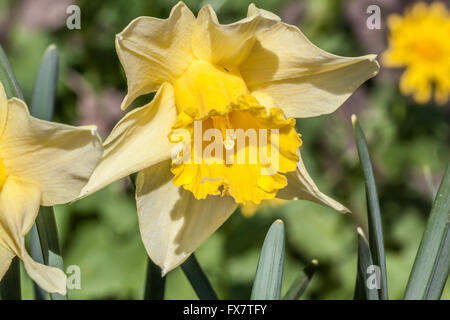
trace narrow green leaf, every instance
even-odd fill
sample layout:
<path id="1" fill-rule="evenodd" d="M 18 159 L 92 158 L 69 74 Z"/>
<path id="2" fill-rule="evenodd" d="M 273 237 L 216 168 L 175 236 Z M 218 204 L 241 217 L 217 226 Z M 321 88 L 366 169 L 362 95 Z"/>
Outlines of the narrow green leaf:
<path id="1" fill-rule="evenodd" d="M 18 84 L 11 67 L 3 49 L 0 44 L 0 80 L 2 83 L 8 98 L 16 97 L 24 101 L 24 98 L 22 92 Z"/>
<path id="2" fill-rule="evenodd" d="M 252 290 L 251 299 L 254 300 L 280 300 L 284 264 L 285 236 L 284 223 L 280 220 L 276 220 L 271 226 L 265 238 L 260 255 Z"/>
<path id="3" fill-rule="evenodd" d="M 388 300 L 387 276 L 384 245 L 382 225 L 381 215 L 373 169 L 371 160 L 365 136 L 355 115 L 352 115 L 352 120 L 356 141 L 357 148 L 359 156 L 365 179 L 366 192 L 368 215 L 369 239 L 369 245 L 372 256 L 373 263 L 380 268 L 381 278 L 380 298 L 383 300 Z"/>
<path id="4" fill-rule="evenodd" d="M 306 289 L 314 274 L 317 269 L 318 265 L 318 260 L 312 260 L 303 270 L 299 276 L 294 282 L 288 291 L 283 298 L 283 300 L 295 300 L 299 299 Z"/>
<path id="5" fill-rule="evenodd" d="M 16 256 L 12 261 L 8 271 L 5 274 L 0 284 L 0 297 L 4 300 L 21 300 L 20 269 L 20 260 Z M 0 44 L 0 80 L 2 83 L 8 98 L 16 97 L 23 100 L 23 94 L 18 84 L 8 60 Z"/>
<path id="6" fill-rule="evenodd" d="M 450 242 L 449 229 L 450 207 L 450 164 L 448 164 L 429 217 L 410 276 L 405 294 L 405 299 L 411 299 L 415 300 L 422 299 L 438 299 L 440 298 L 450 271 Z"/>
<path id="7" fill-rule="evenodd" d="M 53 207 L 41 207 L 38 215 L 35 222 L 40 240 L 40 244 L 45 264 L 54 267 L 61 269 L 64 272 L 63 260 L 60 251 L 59 243 L 58 239 L 57 230 Z M 67 296 L 64 296 L 57 293 L 50 294 L 51 299 L 56 300 L 63 300 L 67 299 Z"/>
<path id="8" fill-rule="evenodd" d="M 0 283 L 0 296 L 1 300 L 20 300 L 21 298 L 20 272 L 20 261 L 18 257 L 14 257 L 8 270 L 3 277 Z"/>
<path id="9" fill-rule="evenodd" d="M 355 290 L 354 299 L 357 300 L 379 300 L 379 297 L 377 289 L 370 289 L 367 283 L 367 273 L 369 266 L 373 265 L 372 257 L 369 246 L 368 242 L 361 228 L 357 228 L 358 242 L 358 251 L 357 274 Z"/>
<path id="10" fill-rule="evenodd" d="M 58 80 L 58 72 L 59 56 L 56 46 L 50 45 L 44 53 L 35 82 L 30 112 L 32 116 L 44 120 L 51 121 L 53 118 L 54 107 Z M 40 245 L 43 259 L 45 264 L 51 266 L 59 268 L 64 272 L 63 261 L 60 251 L 56 224 L 53 207 L 41 207 L 35 223 L 40 242 L 33 244 L 32 256 L 35 260 L 40 258 L 38 251 Z M 55 300 L 63 300 L 68 297 L 55 293 L 49 296 Z M 40 291 L 36 287 L 35 283 L 35 292 Z"/>
<path id="11" fill-rule="evenodd" d="M 55 100 L 58 80 L 59 58 L 58 50 L 55 45 L 50 45 L 45 52 L 43 56 L 35 82 L 32 102 L 30 112 L 35 117 L 44 120 L 51 121 L 53 118 Z"/>
<path id="12" fill-rule="evenodd" d="M 194 254 L 191 254 L 190 256 L 181 266 L 182 269 L 195 291 L 200 300 L 218 300 L 218 298 L 205 274 L 201 268 Z"/>
<path id="13" fill-rule="evenodd" d="M 165 291 L 165 282 L 166 278 L 161 276 L 161 269 L 148 258 L 147 271 L 146 283 L 145 285 L 144 300 L 163 300 Z"/>
<path id="14" fill-rule="evenodd" d="M 34 261 L 35 261 L 41 264 L 45 264 L 40 243 L 39 235 L 37 229 L 36 225 L 35 223 L 30 231 L 30 253 Z M 32 284 L 34 284 L 34 288 L 35 300 L 47 300 L 49 296 L 49 294 L 39 286 L 35 283 Z"/>

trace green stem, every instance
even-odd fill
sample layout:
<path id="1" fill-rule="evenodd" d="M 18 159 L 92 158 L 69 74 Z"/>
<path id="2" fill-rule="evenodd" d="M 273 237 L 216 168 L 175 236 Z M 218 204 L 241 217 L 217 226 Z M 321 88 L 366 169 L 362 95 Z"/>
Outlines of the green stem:
<path id="1" fill-rule="evenodd" d="M 165 284 L 166 278 L 161 276 L 161 269 L 148 258 L 147 271 L 147 275 L 145 287 L 144 300 L 163 300 L 165 291 Z"/>
<path id="2" fill-rule="evenodd" d="M 201 268 L 193 252 L 190 256 L 181 266 L 182 269 L 198 296 L 200 300 L 218 300 L 218 298 L 205 274 Z"/>

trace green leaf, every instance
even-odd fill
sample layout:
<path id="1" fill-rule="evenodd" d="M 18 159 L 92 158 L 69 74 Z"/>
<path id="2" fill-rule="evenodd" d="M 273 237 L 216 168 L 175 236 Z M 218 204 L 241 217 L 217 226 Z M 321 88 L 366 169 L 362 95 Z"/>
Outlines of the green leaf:
<path id="1" fill-rule="evenodd" d="M 37 229 L 36 225 L 35 223 L 30 231 L 30 253 L 34 261 L 35 261 L 41 264 L 45 264 L 40 243 L 39 235 Z M 35 301 L 36 300 L 47 300 L 49 296 L 49 294 L 38 285 L 37 284 L 33 282 L 34 286 Z"/>
<path id="2" fill-rule="evenodd" d="M 20 270 L 20 261 L 16 256 L 12 261 L 8 271 L 5 274 L 0 284 L 0 297 L 5 300 L 17 300 L 21 299 Z M 8 60 L 0 44 L 0 80 L 2 83 L 8 98 L 16 97 L 23 100 L 23 94 L 18 84 Z"/>
<path id="3" fill-rule="evenodd" d="M 43 56 L 35 82 L 30 112 L 35 117 L 44 120 L 51 121 L 53 118 L 54 108 L 58 79 L 59 54 L 55 45 L 50 45 L 45 52 Z"/>
<path id="4" fill-rule="evenodd" d="M 56 46 L 50 45 L 44 53 L 35 83 L 30 112 L 32 116 L 44 120 L 51 121 L 53 117 L 55 98 L 58 80 L 58 72 L 59 56 Z M 33 242 L 31 254 L 36 261 L 43 258 L 45 264 L 51 266 L 59 268 L 64 272 L 63 261 L 60 251 L 57 230 L 53 208 L 49 207 L 41 207 L 35 222 L 39 243 Z M 55 300 L 63 300 L 68 297 L 55 293 L 49 296 Z M 36 298 L 42 297 L 42 292 L 35 283 L 35 288 Z M 37 239 L 32 233 L 32 241 Z M 42 255 L 38 254 L 41 249 Z"/>
<path id="5" fill-rule="evenodd" d="M 53 207 L 41 207 L 38 215 L 35 222 L 40 240 L 40 244 L 45 264 L 49 266 L 55 267 L 60 269 L 64 272 L 63 260 L 61 255 L 59 246 L 57 230 Z M 54 300 L 63 300 L 67 299 L 67 296 L 64 296 L 57 293 L 53 293 L 49 296 Z"/>
<path id="6" fill-rule="evenodd" d="M 365 136 L 355 115 L 352 115 L 352 120 L 358 153 L 363 171 L 365 179 L 366 192 L 368 215 L 369 241 L 369 245 L 372 256 L 373 263 L 380 268 L 381 278 L 380 298 L 383 300 L 388 300 L 387 277 L 384 246 L 382 225 L 380 209 L 372 164 Z"/>
<path id="7" fill-rule="evenodd" d="M 165 291 L 165 282 L 166 278 L 161 276 L 161 269 L 148 258 L 147 269 L 147 275 L 145 287 L 144 300 L 163 300 Z"/>
<path id="8" fill-rule="evenodd" d="M 276 300 L 280 299 L 284 262 L 285 240 L 285 236 L 284 223 L 280 220 L 276 220 L 271 226 L 265 238 L 258 263 L 255 279 L 253 285 L 251 296 L 251 300 Z"/>
<path id="9" fill-rule="evenodd" d="M 312 260 L 303 270 L 299 276 L 294 282 L 288 291 L 283 298 L 283 300 L 295 300 L 299 299 L 306 289 L 314 274 L 318 266 L 318 260 Z"/>
<path id="10" fill-rule="evenodd" d="M 0 296 L 1 300 L 20 300 L 21 298 L 20 272 L 20 260 L 16 255 L 13 259 L 8 270 L 3 277 L 0 283 Z"/>
<path id="11" fill-rule="evenodd" d="M 446 170 L 432 208 L 412 270 L 405 293 L 405 299 L 438 299 L 440 298 L 450 271 L 450 243 L 449 228 L 450 206 L 450 164 L 448 164 Z"/>
<path id="12" fill-rule="evenodd" d="M 361 228 L 357 228 L 358 240 L 358 253 L 357 274 L 355 290 L 354 299 L 357 300 L 379 300 L 378 290 L 374 289 L 370 289 L 367 285 L 367 271 L 369 266 L 373 265 L 372 257 L 369 246 L 368 242 Z"/>
<path id="13" fill-rule="evenodd" d="M 182 269 L 195 291 L 200 300 L 218 300 L 218 298 L 205 274 L 201 268 L 194 254 L 191 254 L 190 256 L 181 266 Z"/>
<path id="14" fill-rule="evenodd" d="M 18 84 L 11 67 L 1 45 L 0 46 L 0 80 L 2 83 L 8 98 L 16 97 L 24 101 L 24 98 L 22 92 Z"/>

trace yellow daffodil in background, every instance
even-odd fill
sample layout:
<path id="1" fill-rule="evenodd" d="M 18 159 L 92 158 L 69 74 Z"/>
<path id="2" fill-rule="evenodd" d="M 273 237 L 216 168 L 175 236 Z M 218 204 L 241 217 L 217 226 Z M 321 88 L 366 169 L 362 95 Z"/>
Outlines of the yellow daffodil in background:
<path id="1" fill-rule="evenodd" d="M 269 199 L 307 199 L 333 208 L 341 212 L 349 211 L 345 207 L 320 192 L 307 172 L 300 157 L 301 139 L 295 128 L 295 118 L 316 116 L 333 112 L 347 99 L 358 86 L 378 72 L 379 67 L 374 55 L 352 58 L 335 56 L 323 51 L 312 44 L 296 27 L 285 24 L 274 14 L 250 5 L 247 17 L 233 24 L 221 25 L 211 6 L 202 7 L 197 17 L 180 1 L 172 10 L 168 19 L 140 17 L 131 22 L 116 38 L 116 49 L 128 79 L 128 93 L 121 106 L 125 110 L 136 97 L 156 91 L 156 96 L 149 104 L 131 111 L 118 123 L 104 143 L 105 151 L 101 161 L 79 197 L 85 196 L 131 173 L 138 172 L 136 196 L 141 235 L 148 253 L 152 260 L 162 268 L 163 275 L 179 265 L 215 231 L 233 212 L 239 204 L 256 203 Z M 278 131 L 278 140 L 270 137 L 268 144 L 240 144 L 233 132 L 261 132 L 267 129 Z M 259 158 L 253 162 L 247 157 L 253 151 L 272 154 L 268 163 Z M 199 148 L 195 141 L 199 136 L 205 140 Z M 207 156 L 210 146 L 214 144 L 215 152 Z M 203 155 L 199 162 L 194 159 Z"/>
<path id="2" fill-rule="evenodd" d="M 431 3 L 430 5 L 420 2 L 405 12 L 404 16 L 392 15 L 388 17 L 388 26 L 390 30 L 389 41 L 389 46 L 383 57 L 383 65 L 390 67 L 406 67 L 400 81 L 400 90 L 405 95 L 413 94 L 414 99 L 419 103 L 425 103 L 431 99 L 433 86 L 435 101 L 439 104 L 444 104 L 448 101 L 450 92 L 450 14 L 445 5 L 440 2 Z"/>
<path id="3" fill-rule="evenodd" d="M 66 291 L 66 276 L 62 270 L 37 263 L 31 257 L 26 250 L 24 237 L 31 228 L 38 213 L 40 205 L 49 206 L 66 203 L 74 199 L 85 184 L 101 157 L 103 148 L 100 138 L 92 131 L 92 127 L 76 127 L 44 121 L 31 117 L 27 107 L 23 101 L 15 98 L 8 100 L 2 84 L 0 82 L 0 281 L 8 269 L 12 259 L 17 256 L 21 259 L 28 274 L 40 287 L 49 292 L 57 292 L 64 295 Z"/>

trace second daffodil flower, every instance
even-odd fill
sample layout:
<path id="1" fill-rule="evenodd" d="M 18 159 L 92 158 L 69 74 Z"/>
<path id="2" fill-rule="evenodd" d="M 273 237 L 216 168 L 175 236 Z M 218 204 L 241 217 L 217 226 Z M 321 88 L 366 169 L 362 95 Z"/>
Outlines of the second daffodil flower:
<path id="1" fill-rule="evenodd" d="M 21 259 L 28 274 L 40 287 L 49 292 L 66 293 L 66 276 L 62 270 L 35 262 L 26 250 L 24 237 L 32 227 L 41 205 L 50 206 L 66 203 L 73 200 L 87 182 L 89 177 L 100 159 L 103 151 L 101 140 L 91 127 L 76 127 L 39 120 L 30 116 L 27 106 L 21 100 L 14 98 L 8 100 L 2 84 L 0 82 L 0 281 L 8 269 L 13 258 L 17 256 Z"/>
<path id="2" fill-rule="evenodd" d="M 215 231 L 233 212 L 238 204 L 253 203 L 257 204 L 266 199 L 307 199 L 330 207 L 342 212 L 348 211 L 342 205 L 320 192 L 304 167 L 299 151 L 302 141 L 295 128 L 295 118 L 316 116 L 333 112 L 365 81 L 376 74 L 379 68 L 374 55 L 352 58 L 335 56 L 321 50 L 312 44 L 296 27 L 285 24 L 274 14 L 250 5 L 247 17 L 233 24 L 220 25 L 211 5 L 204 6 L 196 17 L 181 1 L 172 10 L 168 19 L 163 20 L 150 17 L 140 17 L 131 22 L 116 38 L 116 49 L 128 79 L 128 93 L 121 106 L 125 110 L 136 97 L 156 91 L 156 96 L 149 104 L 131 111 L 118 123 L 104 143 L 105 151 L 102 159 L 80 196 L 85 196 L 131 173 L 138 172 L 136 198 L 141 233 L 144 244 L 151 259 L 162 268 L 163 275 L 179 265 Z"/>

